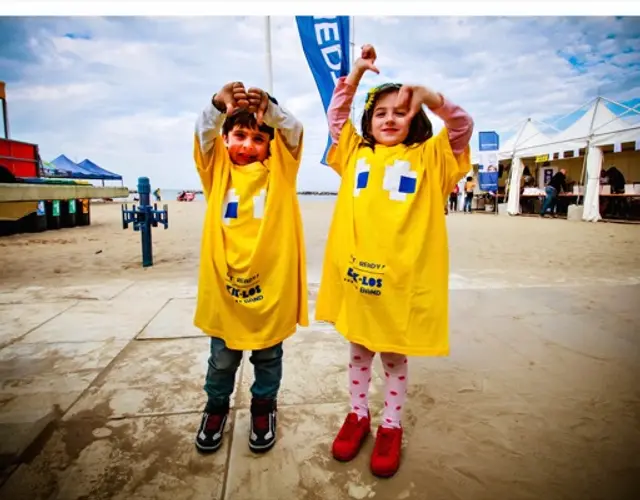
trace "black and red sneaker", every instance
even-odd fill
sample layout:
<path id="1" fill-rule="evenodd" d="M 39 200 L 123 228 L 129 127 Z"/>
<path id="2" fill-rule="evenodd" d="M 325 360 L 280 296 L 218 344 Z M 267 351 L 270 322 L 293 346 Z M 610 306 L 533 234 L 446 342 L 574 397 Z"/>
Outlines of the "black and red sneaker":
<path id="1" fill-rule="evenodd" d="M 229 409 L 228 408 L 209 409 L 205 409 L 202 416 L 201 423 L 198 429 L 195 443 L 198 450 L 204 453 L 212 453 L 219 449 L 222 443 L 225 425 L 227 420 Z"/>
<path id="2" fill-rule="evenodd" d="M 270 450 L 274 446 L 276 439 L 276 424 L 277 404 L 276 400 L 253 398 L 251 404 L 251 426 L 249 442 L 249 448 L 255 453 L 263 453 Z"/>

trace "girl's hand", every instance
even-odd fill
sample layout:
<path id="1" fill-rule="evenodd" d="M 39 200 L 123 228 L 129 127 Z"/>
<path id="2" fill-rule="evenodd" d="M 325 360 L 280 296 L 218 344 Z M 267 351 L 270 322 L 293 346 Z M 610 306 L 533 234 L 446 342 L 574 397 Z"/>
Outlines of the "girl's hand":
<path id="1" fill-rule="evenodd" d="M 262 90 L 258 88 L 250 88 L 247 92 L 248 99 L 249 103 L 248 111 L 251 113 L 255 113 L 256 119 L 258 126 L 261 126 L 263 122 L 263 118 L 268 106 L 269 99 L 267 93 Z"/>
<path id="2" fill-rule="evenodd" d="M 226 114 L 230 114 L 238 108 L 247 108 L 249 105 L 249 99 L 243 83 L 241 82 L 229 82 L 214 96 L 213 103 L 219 110 L 226 109 Z"/>
<path id="3" fill-rule="evenodd" d="M 396 104 L 397 107 L 407 109 L 409 118 L 412 118 L 420 111 L 423 104 L 431 108 L 436 108 L 442 105 L 442 97 L 438 94 L 427 88 L 422 86 L 407 85 L 403 85 L 398 93 Z"/>
<path id="4" fill-rule="evenodd" d="M 369 44 L 362 45 L 361 57 L 356 60 L 354 64 L 354 68 L 364 73 L 365 71 L 369 70 L 379 75 L 379 71 L 375 65 L 377 57 L 375 50 L 373 46 Z"/>

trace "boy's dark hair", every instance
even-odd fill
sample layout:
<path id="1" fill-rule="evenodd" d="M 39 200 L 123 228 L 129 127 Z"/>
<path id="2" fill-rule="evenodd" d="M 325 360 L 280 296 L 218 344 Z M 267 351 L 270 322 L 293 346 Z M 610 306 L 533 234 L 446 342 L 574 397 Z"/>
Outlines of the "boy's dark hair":
<path id="1" fill-rule="evenodd" d="M 240 109 L 227 116 L 223 124 L 222 133 L 226 137 L 236 126 L 245 127 L 251 129 L 255 129 L 268 134 L 271 141 L 274 137 L 274 129 L 263 123 L 259 128 L 254 114 L 242 109 Z"/>
<path id="2" fill-rule="evenodd" d="M 269 139 L 273 140 L 275 134 L 273 128 L 268 126 L 264 123 L 258 127 L 255 114 L 251 113 L 244 109 L 239 109 L 227 116 L 223 124 L 222 133 L 226 137 L 236 126 L 245 127 L 251 129 L 256 129 L 269 135 Z M 275 104 L 278 104 L 277 100 L 268 94 L 268 98 Z"/>
<path id="3" fill-rule="evenodd" d="M 390 93 L 399 91 L 402 85 L 398 83 L 386 83 L 370 91 L 373 95 L 368 97 L 364 112 L 362 116 L 361 125 L 363 139 L 366 147 L 373 149 L 376 143 L 371 131 L 371 123 L 376 104 L 381 98 Z M 433 136 L 433 128 L 431 122 L 422 108 L 412 119 L 407 136 L 403 142 L 404 145 L 410 146 L 424 142 Z"/>

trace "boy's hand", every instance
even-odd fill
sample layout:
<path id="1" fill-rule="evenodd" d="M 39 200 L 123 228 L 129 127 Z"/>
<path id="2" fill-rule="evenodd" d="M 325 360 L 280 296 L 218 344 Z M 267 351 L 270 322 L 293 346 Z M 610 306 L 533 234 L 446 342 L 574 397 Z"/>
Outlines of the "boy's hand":
<path id="1" fill-rule="evenodd" d="M 420 111 L 423 104 L 431 108 L 439 107 L 442 103 L 442 99 L 440 95 L 423 86 L 411 85 L 403 85 L 398 93 L 396 104 L 396 107 L 407 109 L 409 118 L 412 118 Z"/>
<path id="2" fill-rule="evenodd" d="M 247 92 L 249 104 L 248 111 L 255 114 L 258 126 L 262 126 L 264 114 L 266 111 L 269 103 L 269 99 L 267 93 L 260 89 L 256 88 L 250 88 Z"/>
<path id="3" fill-rule="evenodd" d="M 362 45 L 361 56 L 354 62 L 354 68 L 364 72 L 368 70 L 375 72 L 377 74 L 379 74 L 379 69 L 375 66 L 375 62 L 377 58 L 377 55 L 373 46 L 369 44 Z"/>
<path id="4" fill-rule="evenodd" d="M 222 88 L 215 96 L 214 100 L 218 107 L 226 108 L 226 112 L 228 115 L 239 108 L 245 108 L 249 107 L 249 99 L 243 83 L 241 82 L 231 82 L 222 87 Z"/>

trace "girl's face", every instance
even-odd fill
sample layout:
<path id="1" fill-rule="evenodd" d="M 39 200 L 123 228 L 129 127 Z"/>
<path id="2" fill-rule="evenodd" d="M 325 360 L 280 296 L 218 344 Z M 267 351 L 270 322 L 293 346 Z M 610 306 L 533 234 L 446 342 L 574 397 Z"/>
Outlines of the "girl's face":
<path id="1" fill-rule="evenodd" d="M 398 91 L 390 92 L 379 98 L 374 108 L 371 121 L 371 133 L 377 143 L 387 146 L 394 146 L 401 143 L 407 138 L 411 123 L 407 113 L 407 109 L 395 107 Z"/>

